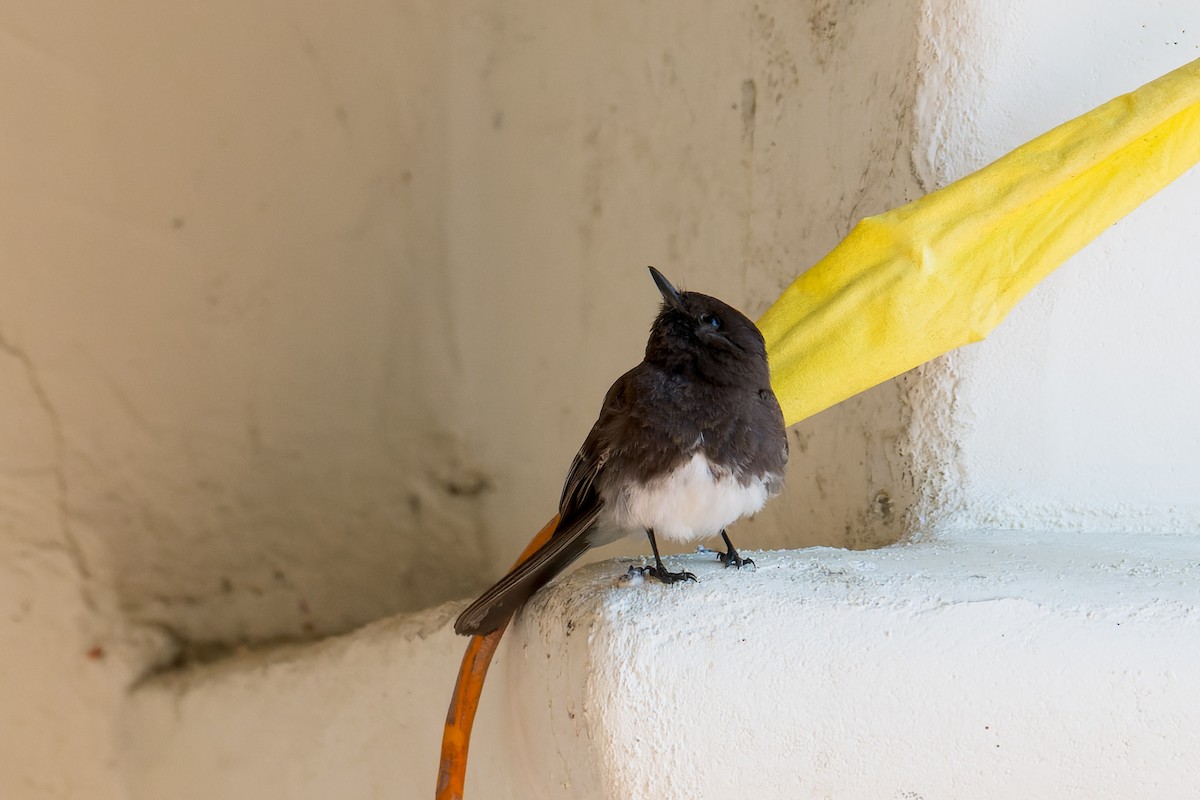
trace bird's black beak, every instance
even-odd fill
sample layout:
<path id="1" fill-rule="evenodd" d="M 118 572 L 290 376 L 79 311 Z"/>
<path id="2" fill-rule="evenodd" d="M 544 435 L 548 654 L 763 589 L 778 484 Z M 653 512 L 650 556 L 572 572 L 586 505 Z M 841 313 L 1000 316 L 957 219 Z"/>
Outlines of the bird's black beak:
<path id="1" fill-rule="evenodd" d="M 649 266 L 648 268 L 665 302 L 672 307 L 680 311 L 684 311 L 683 301 L 677 289 L 653 266 Z"/>

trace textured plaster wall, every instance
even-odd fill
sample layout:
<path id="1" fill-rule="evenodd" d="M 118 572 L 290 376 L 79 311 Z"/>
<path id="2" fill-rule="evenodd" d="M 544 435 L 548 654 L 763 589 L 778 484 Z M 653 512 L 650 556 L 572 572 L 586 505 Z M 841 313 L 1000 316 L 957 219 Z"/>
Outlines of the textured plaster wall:
<path id="1" fill-rule="evenodd" d="M 450 320 L 443 225 L 445 108 L 439 64 L 443 17 L 430 3 L 360 3 L 351 9 L 270 2 L 208 4 L 188 10 L 131 0 L 61 16 L 42 3 L 10 4 L 3 17 L 4 138 L 0 216 L 0 335 L 25 362 L 10 371 L 5 398 L 38 375 L 41 404 L 16 410 L 13 426 L 40 425 L 53 413 L 58 484 L 50 483 L 72 535 L 73 557 L 116 595 L 121 612 L 138 621 L 164 626 L 189 641 L 232 641 L 320 634 L 469 591 L 483 562 L 484 527 L 478 496 L 488 487 L 456 433 L 447 330 Z M 454 551 L 454 563 L 433 557 L 440 551 Z M 4 511 L 23 514 L 19 496 Z"/>
<path id="2" fill-rule="evenodd" d="M 125 713 L 124 753 L 130 799 L 143 800 L 269 800 L 328 800 L 332 798 L 422 800 L 432 797 L 436 776 L 440 727 L 463 643 L 450 626 L 460 606 L 448 605 L 371 624 L 349 634 L 311 644 L 282 646 L 265 653 L 245 654 L 191 670 L 158 677 L 138 687 Z M 488 692 L 481 702 L 467 796 L 475 800 L 529 800 L 510 776 L 511 754 L 503 744 L 511 735 L 504 692 Z M 507 667 L 497 663 L 488 679 L 502 686 Z"/>
<path id="3" fill-rule="evenodd" d="M 439 63 L 444 19 L 432 3 L 313 4 L 221 2 L 188 7 L 126 0 L 98 5 L 14 2 L 0 9 L 0 584 L 0 791 L 4 798 L 118 798 L 116 724 L 126 687 L 144 671 L 170 658 L 178 645 L 318 635 L 468 591 L 483 563 L 482 480 L 461 441 L 448 432 L 459 413 L 448 401 L 445 339 L 420 330 L 444 331 L 448 320 L 442 223 L 444 110 Z"/>
<path id="4" fill-rule="evenodd" d="M 656 298 L 643 266 L 653 262 L 678 281 L 759 313 L 789 279 L 831 247 L 859 216 L 902 202 L 917 191 L 908 163 L 915 3 L 836 8 L 826 3 L 711 4 L 703 13 L 601 2 L 567 9 L 544 3 L 293 5 L 265 0 L 172 12 L 138 0 L 62 17 L 40 3 L 11 4 L 0 21 L 5 69 L 0 336 L 27 360 L 55 417 L 62 507 L 76 560 L 113 595 L 122 614 L 198 646 L 319 635 L 470 592 L 495 575 L 553 511 L 561 479 L 611 380 L 639 359 Z M 892 383 L 795 430 L 792 492 L 741 536 L 757 546 L 879 543 L 900 537 L 910 478 L 896 449 L 906 416 Z"/>
<path id="5" fill-rule="evenodd" d="M 129 683 L 147 664 L 163 656 L 165 643 L 160 637 L 130 629 L 119 616 L 111 590 L 92 581 L 64 506 L 66 486 L 62 470 L 63 445 L 60 422 L 48 400 L 41 376 L 24 352 L 7 340 L 0 340 L 0 385 L 5 406 L 0 423 L 0 647 L 0 796 L 17 800 L 28 798 L 119 798 L 117 719 Z"/>
<path id="6" fill-rule="evenodd" d="M 987 340 L 925 367 L 911 399 L 914 409 L 913 443 L 918 472 L 929 477 L 914 515 L 932 528 L 948 530 L 983 527 L 1132 532 L 1200 530 L 1200 407 L 1194 400 L 1200 385 L 1196 364 L 1200 327 L 1193 300 L 1200 294 L 1200 233 L 1195 212 L 1200 203 L 1200 172 L 1193 170 L 1111 229 L 1037 288 Z M 1099 15 L 1096 3 L 975 2 L 936 0 L 925 8 L 919 53 L 918 140 L 914 161 L 923 185 L 930 190 L 953 181 L 1055 125 L 1200 56 L 1200 5 L 1182 0 L 1157 4 L 1109 3 Z"/>
<path id="7" fill-rule="evenodd" d="M 632 4 L 523 2 L 295 4 L 269 0 L 178 8 L 125 0 L 94 8 L 11 2 L 0 13 L 0 606 L 0 713 L 17 723 L 0 729 L 0 795 L 118 798 L 116 719 L 124 687 L 179 648 L 318 636 L 471 592 L 497 573 L 552 511 L 561 477 L 609 382 L 638 359 L 655 302 L 644 265 L 758 313 L 794 275 L 830 249 L 856 220 L 949 182 L 1050 126 L 1200 54 L 1195 3 L 1112 4 L 931 0 L 885 3 Z M 910 532 L 986 526 L 1160 530 L 1199 525 L 1194 314 L 1197 180 L 1192 174 L 1141 210 L 1047 282 L 986 342 L 874 390 L 795 428 L 788 493 L 738 535 L 744 547 L 881 544 Z M 384 657 L 350 650 L 334 684 L 322 683 L 329 663 L 317 661 L 301 694 L 317 716 L 298 718 L 294 731 L 340 709 L 342 682 L 390 680 L 354 667 Z M 384 738 L 361 746 L 381 760 L 404 743 Z M 218 724 L 185 745 L 198 753 L 222 736 Z M 443 660 L 389 678 L 447 672 Z M 172 729 L 166 712 L 140 735 Z"/>
<path id="8" fill-rule="evenodd" d="M 639 359 L 656 298 L 643 266 L 653 262 L 677 280 L 759 313 L 793 275 L 833 245 L 858 216 L 896 204 L 916 193 L 908 165 L 915 2 L 876 7 L 781 3 L 643 6 L 594 2 L 570 9 L 534 2 L 294 4 L 270 0 L 181 8 L 127 0 L 94 8 L 11 2 L 0 13 L 0 476 L 0 710 L 21 724 L 0 731 L 0 794 L 114 792 L 112 724 L 122 689 L 140 673 L 183 653 L 338 632 L 390 613 L 465 595 L 492 578 L 552 512 L 562 476 L 610 381 Z M 792 493 L 739 538 L 745 546 L 864 545 L 897 538 L 908 477 L 894 448 L 906 414 L 890 384 L 796 430 Z"/>
<path id="9" fill-rule="evenodd" d="M 643 269 L 652 263 L 687 287 L 714 293 L 757 315 L 796 274 L 834 245 L 858 217 L 898 204 L 918 193 L 909 163 L 917 4 L 774 3 L 684 4 L 482 2 L 463 5 L 455 21 L 450 127 L 448 246 L 461 324 L 455 328 L 466 398 L 461 426 L 496 489 L 484 498 L 494 572 L 499 571 L 551 512 L 566 467 L 593 420 L 607 385 L 640 357 L 657 296 Z M 904 532 L 901 512 L 912 480 L 895 445 L 905 426 L 899 386 L 891 383 L 795 429 L 789 493 L 736 536 L 752 546 L 867 545 L 893 540 Z M 643 543 L 625 540 L 604 554 L 635 552 Z"/>

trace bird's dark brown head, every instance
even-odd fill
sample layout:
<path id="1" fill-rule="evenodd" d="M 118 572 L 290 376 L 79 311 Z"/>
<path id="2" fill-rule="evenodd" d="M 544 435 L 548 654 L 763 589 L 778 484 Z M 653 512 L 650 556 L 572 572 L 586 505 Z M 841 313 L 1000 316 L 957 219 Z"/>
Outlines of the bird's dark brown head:
<path id="1" fill-rule="evenodd" d="M 739 385 L 757 389 L 769 385 L 769 375 L 764 338 L 754 323 L 738 310 L 713 297 L 693 292 L 680 292 L 653 266 L 650 271 L 663 297 L 663 304 L 652 326 L 646 349 L 646 361 L 669 371 L 700 377 L 713 383 Z"/>

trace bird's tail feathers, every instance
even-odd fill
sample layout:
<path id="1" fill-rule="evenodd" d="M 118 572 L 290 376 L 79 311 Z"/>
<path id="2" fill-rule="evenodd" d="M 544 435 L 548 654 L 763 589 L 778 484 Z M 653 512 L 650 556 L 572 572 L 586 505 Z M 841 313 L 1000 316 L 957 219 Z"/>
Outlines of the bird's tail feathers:
<path id="1" fill-rule="evenodd" d="M 597 508 L 590 513 L 574 520 L 567 527 L 562 527 L 539 549 L 527 560 L 512 570 L 486 591 L 460 614 L 455 623 L 455 632 L 461 635 L 485 635 L 492 632 L 513 615 L 534 593 L 582 555 L 591 546 L 587 534 L 598 513 Z"/>

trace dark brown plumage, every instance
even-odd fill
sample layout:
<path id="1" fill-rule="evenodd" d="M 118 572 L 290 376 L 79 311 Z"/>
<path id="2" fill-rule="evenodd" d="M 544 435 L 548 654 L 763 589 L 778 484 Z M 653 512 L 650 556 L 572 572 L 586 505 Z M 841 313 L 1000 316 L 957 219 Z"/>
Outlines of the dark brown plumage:
<path id="1" fill-rule="evenodd" d="M 695 579 L 689 572 L 669 573 L 659 558 L 655 534 L 680 542 L 721 535 L 728 548 L 719 558 L 729 567 L 752 562 L 737 555 L 724 527 L 759 508 L 780 490 L 788 453 L 782 413 L 771 387 L 765 345 L 761 333 L 747 317 L 718 299 L 692 292 L 679 293 L 657 270 L 649 268 L 665 301 L 651 328 L 643 362 L 620 377 L 608 391 L 597 420 L 571 465 L 559 503 L 560 523 L 549 541 L 477 599 L 457 619 L 454 630 L 461 634 L 486 634 L 498 628 L 537 590 L 589 549 L 640 529 L 646 531 L 655 554 L 655 566 L 636 570 L 666 582 Z"/>

